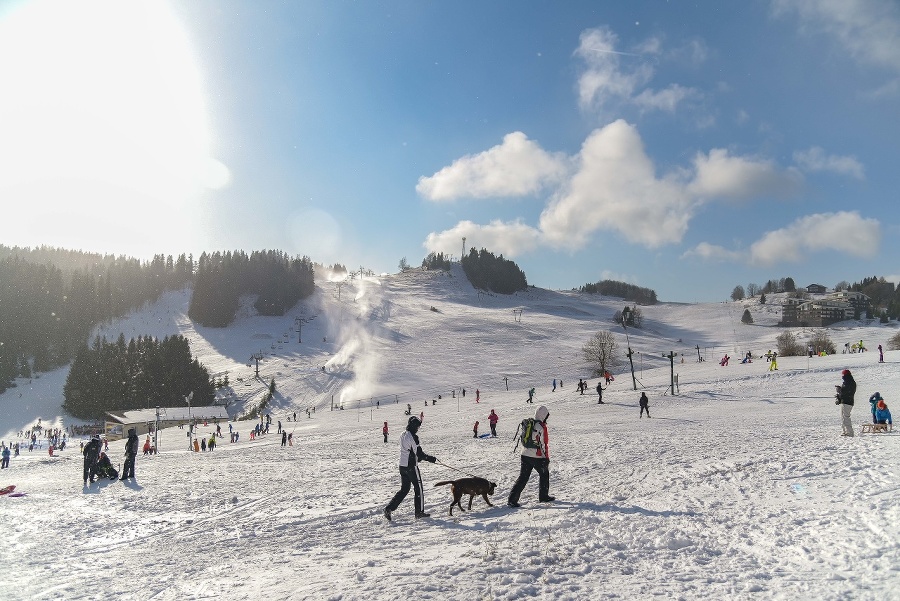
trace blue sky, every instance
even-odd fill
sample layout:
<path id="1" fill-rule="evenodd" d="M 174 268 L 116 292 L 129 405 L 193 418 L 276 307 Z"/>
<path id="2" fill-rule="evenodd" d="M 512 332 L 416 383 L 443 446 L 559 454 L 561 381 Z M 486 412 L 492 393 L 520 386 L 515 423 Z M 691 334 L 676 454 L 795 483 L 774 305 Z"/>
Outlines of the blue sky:
<path id="1" fill-rule="evenodd" d="M 38 0 L 0 2 L 0 200 L 4 207 L 0 244 L 47 245 L 143 257 L 209 250 L 277 248 L 324 262 L 395 273 L 402 257 L 415 266 L 432 250 L 459 256 L 463 243 L 514 259 L 535 286 L 566 289 L 608 278 L 655 289 L 661 301 L 723 301 L 735 286 L 787 277 L 828 286 L 875 275 L 900 281 L 897 256 L 900 125 L 900 4 L 891 0 L 774 0 L 770 2 L 299 2 L 203 0 L 138 3 Z"/>

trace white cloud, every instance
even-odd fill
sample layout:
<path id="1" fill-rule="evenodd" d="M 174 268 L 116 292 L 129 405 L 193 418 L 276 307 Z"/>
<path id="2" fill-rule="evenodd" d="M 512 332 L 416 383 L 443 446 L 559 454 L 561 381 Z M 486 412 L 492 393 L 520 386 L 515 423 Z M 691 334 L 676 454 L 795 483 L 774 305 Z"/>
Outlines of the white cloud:
<path id="1" fill-rule="evenodd" d="M 709 261 L 716 261 L 720 262 L 727 261 L 737 261 L 743 258 L 745 254 L 738 251 L 731 251 L 721 246 L 715 245 L 705 242 L 698 243 L 698 245 L 682 254 L 681 258 L 697 257 Z"/>
<path id="2" fill-rule="evenodd" d="M 806 252 L 835 251 L 859 257 L 871 257 L 877 253 L 881 238 L 881 230 L 879 222 L 874 219 L 864 219 L 856 212 L 839 212 L 809 215 L 801 218 L 784 228 L 767 233 L 750 247 L 750 262 L 754 264 L 767 265 L 788 261 L 800 261 Z"/>
<path id="3" fill-rule="evenodd" d="M 547 243 L 559 247 L 577 248 L 585 244 L 593 233 L 599 230 L 617 231 L 627 240 L 652 248 L 681 241 L 693 212 L 692 203 L 681 184 L 670 178 L 657 178 L 654 165 L 644 151 L 642 140 L 634 127 L 621 119 L 592 133 L 583 144 L 578 160 L 578 168 L 571 180 L 554 198 L 541 215 L 540 228 Z"/>
<path id="4" fill-rule="evenodd" d="M 900 5 L 894 0 L 773 0 L 774 14 L 796 13 L 804 27 L 809 30 L 822 32 L 835 38 L 847 51 L 857 61 L 887 68 L 900 73 Z"/>
<path id="5" fill-rule="evenodd" d="M 617 51 L 618 37 L 609 27 L 601 27 L 581 32 L 579 48 L 574 52 L 585 62 L 585 68 L 578 80 L 578 104 L 585 110 L 602 110 L 609 104 L 615 101 L 633 103 L 645 110 L 662 110 L 673 112 L 683 101 L 700 95 L 698 91 L 675 84 L 661 91 L 645 88 L 654 76 L 654 69 L 645 61 L 640 60 L 642 56 L 659 54 L 661 50 L 661 40 L 652 37 L 637 47 L 639 54 Z M 691 60 L 699 60 L 695 47 Z"/>
<path id="6" fill-rule="evenodd" d="M 848 156 L 827 155 L 821 147 L 812 147 L 808 150 L 794 152 L 794 161 L 803 169 L 807 171 L 828 171 L 844 175 L 848 175 L 861 180 L 865 178 L 863 165 L 854 157 Z"/>
<path id="7" fill-rule="evenodd" d="M 549 183 L 560 181 L 566 173 L 567 167 L 563 154 L 550 154 L 520 131 L 505 135 L 502 143 L 476 155 L 466 155 L 429 177 L 421 177 L 416 187 L 417 192 L 424 198 L 434 201 L 445 201 L 468 197 L 473 198 L 520 196 L 533 194 Z"/>
<path id="8" fill-rule="evenodd" d="M 797 169 L 790 168 L 783 170 L 774 165 L 771 161 L 731 155 L 724 149 L 712 149 L 708 155 L 700 153 L 695 157 L 694 164 L 696 172 L 694 180 L 690 185 L 690 192 L 701 198 L 745 199 L 761 196 L 788 197 L 797 193 L 802 186 L 803 178 Z"/>
<path id="9" fill-rule="evenodd" d="M 485 248 L 496 254 L 502 254 L 509 257 L 520 256 L 536 249 L 539 244 L 540 234 L 537 230 L 519 221 L 511 222 L 503 222 L 496 220 L 487 225 L 481 225 L 468 221 L 462 221 L 452 228 L 438 233 L 430 233 L 423 244 L 428 251 L 441 252 L 452 254 L 461 249 L 461 239 L 466 236 L 466 247 Z"/>

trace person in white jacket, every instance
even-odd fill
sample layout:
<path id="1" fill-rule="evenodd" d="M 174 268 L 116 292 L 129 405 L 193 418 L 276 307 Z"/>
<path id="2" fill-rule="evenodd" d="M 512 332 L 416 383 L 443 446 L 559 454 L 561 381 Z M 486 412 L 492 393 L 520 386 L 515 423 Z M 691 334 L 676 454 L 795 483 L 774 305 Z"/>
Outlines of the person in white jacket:
<path id="1" fill-rule="evenodd" d="M 425 453 L 420 446 L 417 432 L 422 422 L 418 416 L 410 416 L 406 429 L 400 437 L 400 447 L 399 468 L 401 479 L 401 488 L 384 509 L 384 514 L 387 520 L 390 521 L 392 512 L 396 510 L 408 493 L 412 485 L 414 492 L 415 518 L 428 518 L 430 514 L 424 512 L 424 493 L 421 476 L 418 466 L 419 461 L 436 462 L 436 458 Z"/>
<path id="2" fill-rule="evenodd" d="M 549 495 L 549 431 L 546 423 L 549 416 L 549 410 L 543 405 L 536 410 L 532 430 L 527 443 L 523 445 L 520 460 L 520 473 L 509 495 L 507 504 L 511 507 L 520 507 L 519 498 L 529 479 L 532 470 L 537 470 L 539 477 L 539 502 L 551 502 L 556 499 Z"/>

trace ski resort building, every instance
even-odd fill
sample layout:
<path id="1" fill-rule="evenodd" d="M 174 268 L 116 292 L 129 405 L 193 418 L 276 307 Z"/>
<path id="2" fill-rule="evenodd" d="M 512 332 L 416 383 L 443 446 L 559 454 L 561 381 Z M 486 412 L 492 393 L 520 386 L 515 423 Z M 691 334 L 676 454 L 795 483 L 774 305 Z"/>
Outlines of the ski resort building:
<path id="1" fill-rule="evenodd" d="M 147 409 L 115 411 L 107 412 L 104 425 L 106 437 L 111 440 L 124 438 L 129 428 L 135 428 L 138 435 L 152 433 L 157 421 L 157 408 Z M 159 427 L 164 428 L 174 426 L 181 426 L 191 423 L 215 422 L 220 421 L 224 422 L 230 420 L 225 406 L 212 406 L 186 407 L 158 407 L 159 417 Z"/>

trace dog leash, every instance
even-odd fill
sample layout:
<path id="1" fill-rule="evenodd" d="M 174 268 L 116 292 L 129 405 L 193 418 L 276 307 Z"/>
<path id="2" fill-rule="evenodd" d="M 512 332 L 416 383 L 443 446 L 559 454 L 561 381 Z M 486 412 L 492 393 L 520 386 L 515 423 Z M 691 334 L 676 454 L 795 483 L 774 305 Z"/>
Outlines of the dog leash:
<path id="1" fill-rule="evenodd" d="M 457 468 L 447 465 L 442 462 L 438 460 L 434 462 L 447 468 L 463 474 L 472 477 L 478 477 L 471 474 L 469 473 L 461 470 Z"/>

